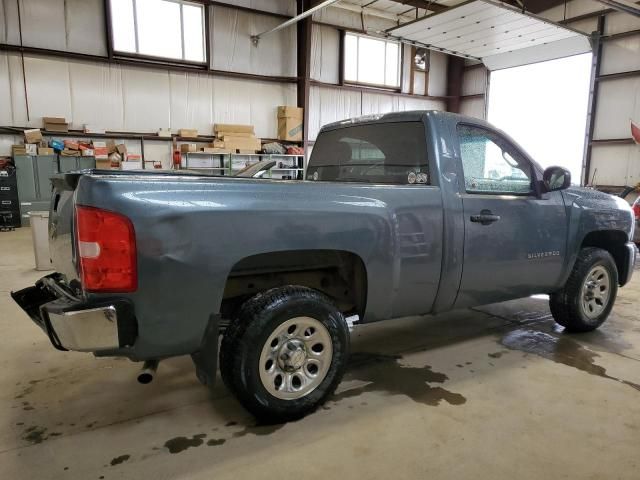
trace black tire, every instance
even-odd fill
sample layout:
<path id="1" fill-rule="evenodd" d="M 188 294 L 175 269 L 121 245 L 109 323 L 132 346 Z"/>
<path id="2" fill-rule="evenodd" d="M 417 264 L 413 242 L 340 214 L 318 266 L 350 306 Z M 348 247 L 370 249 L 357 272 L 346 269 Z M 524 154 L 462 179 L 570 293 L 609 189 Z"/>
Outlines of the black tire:
<path id="1" fill-rule="evenodd" d="M 563 289 L 550 295 L 550 309 L 554 320 L 569 332 L 587 332 L 597 329 L 608 317 L 614 305 L 618 286 L 618 272 L 615 262 L 610 253 L 600 248 L 588 247 L 581 250 L 570 275 Z M 583 288 L 588 275 L 598 266 L 603 267 L 609 275 L 609 293 L 607 302 L 603 307 L 600 313 L 594 316 L 586 313 L 583 303 Z"/>
<path id="2" fill-rule="evenodd" d="M 313 411 L 333 393 L 341 380 L 345 370 L 349 354 L 349 333 L 347 324 L 343 316 L 325 295 L 309 288 L 298 286 L 288 286 L 272 289 L 257 295 L 246 301 L 241 308 L 237 317 L 226 330 L 221 343 L 220 354 L 220 371 L 224 383 L 246 409 L 252 413 L 261 423 L 278 423 L 298 419 Z M 282 324 L 295 317 L 309 317 L 320 322 L 326 329 L 330 337 L 332 349 L 332 355 L 328 369 L 324 378 L 318 386 L 301 398 L 285 400 L 274 396 L 264 386 L 260 377 L 260 357 L 262 350 L 270 336 Z"/>

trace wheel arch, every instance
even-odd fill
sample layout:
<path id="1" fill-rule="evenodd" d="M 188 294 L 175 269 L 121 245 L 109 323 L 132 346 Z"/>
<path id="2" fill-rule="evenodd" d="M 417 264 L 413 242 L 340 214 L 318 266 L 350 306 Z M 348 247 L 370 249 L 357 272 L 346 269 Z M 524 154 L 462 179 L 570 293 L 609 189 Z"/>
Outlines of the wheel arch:
<path id="1" fill-rule="evenodd" d="M 362 318 L 366 308 L 368 283 L 367 270 L 364 262 L 358 254 L 349 251 L 329 249 L 302 249 L 265 252 L 244 257 L 233 265 L 226 278 L 220 309 L 222 317 L 226 319 L 233 318 L 239 307 L 244 301 L 260 292 L 287 285 L 296 285 L 308 287 L 321 292 L 329 297 L 344 314 L 358 314 Z"/>
<path id="2" fill-rule="evenodd" d="M 624 281 L 628 276 L 628 269 L 630 264 L 628 256 L 630 251 L 625 247 L 628 241 L 627 234 L 620 230 L 596 230 L 590 232 L 585 235 L 580 245 L 580 249 L 590 247 L 600 248 L 610 253 L 613 258 L 617 268 L 620 285 L 622 287 Z"/>

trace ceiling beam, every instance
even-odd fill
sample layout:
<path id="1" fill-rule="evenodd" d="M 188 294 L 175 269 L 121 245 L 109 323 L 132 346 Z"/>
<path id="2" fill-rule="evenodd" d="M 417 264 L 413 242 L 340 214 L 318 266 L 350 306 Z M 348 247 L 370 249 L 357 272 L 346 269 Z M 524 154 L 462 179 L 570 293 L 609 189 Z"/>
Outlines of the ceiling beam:
<path id="1" fill-rule="evenodd" d="M 640 5 L 637 4 L 630 1 L 622 0 L 595 0 L 600 3 L 604 4 L 615 10 L 616 10 L 636 16 L 640 17 Z"/>
<path id="2" fill-rule="evenodd" d="M 414 8 L 418 8 L 428 10 L 437 13 L 447 10 L 449 7 L 437 3 L 437 2 L 426 0 L 391 0 L 391 1 Z"/>

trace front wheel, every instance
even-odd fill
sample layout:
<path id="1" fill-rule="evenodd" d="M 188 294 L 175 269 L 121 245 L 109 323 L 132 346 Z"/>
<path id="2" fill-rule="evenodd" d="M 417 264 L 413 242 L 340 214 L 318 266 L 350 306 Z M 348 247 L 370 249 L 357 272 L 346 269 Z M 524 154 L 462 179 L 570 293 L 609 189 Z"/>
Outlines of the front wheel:
<path id="1" fill-rule="evenodd" d="M 266 291 L 248 300 L 241 308 L 237 319 L 228 327 L 222 340 L 220 356 L 220 370 L 224 382 L 242 404 L 261 421 L 273 423 L 297 419 L 314 410 L 334 391 L 341 379 L 347 362 L 349 347 L 349 337 L 348 328 L 343 316 L 325 295 L 305 287 L 289 286 Z"/>
<path id="2" fill-rule="evenodd" d="M 571 273 L 563 289 L 550 296 L 550 306 L 551 312 L 556 322 L 572 332 L 584 332 L 591 331 L 599 327 L 608 317 L 613 307 L 617 293 L 618 283 L 618 271 L 612 256 L 605 250 L 593 247 L 589 247 L 581 250 Z"/>

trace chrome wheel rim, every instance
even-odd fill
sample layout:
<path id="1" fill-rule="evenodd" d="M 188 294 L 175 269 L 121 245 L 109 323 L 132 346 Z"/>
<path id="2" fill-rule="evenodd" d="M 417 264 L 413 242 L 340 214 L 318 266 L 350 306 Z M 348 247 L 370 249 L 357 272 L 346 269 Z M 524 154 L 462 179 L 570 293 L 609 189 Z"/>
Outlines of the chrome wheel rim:
<path id="1" fill-rule="evenodd" d="M 310 317 L 297 317 L 288 320 L 278 326 L 268 338 L 262 349 L 259 362 L 260 379 L 265 389 L 276 398 L 284 400 L 293 400 L 301 398 L 309 394 L 319 386 L 325 378 L 331 364 L 333 351 L 331 337 L 326 327 L 319 321 Z"/>
<path id="2" fill-rule="evenodd" d="M 593 319 L 599 316 L 607 306 L 609 302 L 611 287 L 611 282 L 609 273 L 604 267 L 599 265 L 592 268 L 586 277 L 582 289 L 582 308 L 583 312 L 588 318 Z"/>

